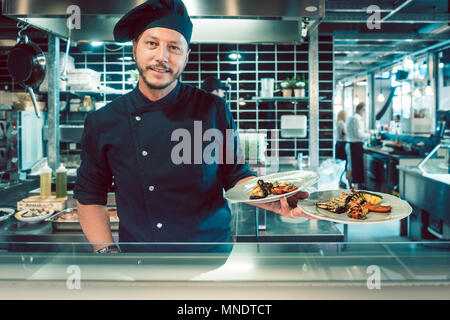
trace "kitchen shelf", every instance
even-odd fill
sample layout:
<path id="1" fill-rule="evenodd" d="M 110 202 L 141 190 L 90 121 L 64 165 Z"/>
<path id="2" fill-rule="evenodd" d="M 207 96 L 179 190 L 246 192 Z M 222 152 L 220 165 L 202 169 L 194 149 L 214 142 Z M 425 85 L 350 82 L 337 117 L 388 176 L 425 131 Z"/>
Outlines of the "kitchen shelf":
<path id="1" fill-rule="evenodd" d="M 70 91 L 59 91 L 60 95 L 73 95 L 78 97 L 91 96 L 99 96 L 103 97 L 105 94 L 104 92 L 98 91 L 72 91 L 68 90 Z M 38 92 L 38 94 L 48 94 L 48 91 L 41 91 L 43 92 Z"/>
<path id="2" fill-rule="evenodd" d="M 273 101 L 280 102 L 309 102 L 309 97 L 295 98 L 297 97 L 276 97 L 268 98 L 258 97 L 254 97 L 249 101 L 260 102 L 275 102 Z M 327 98 L 323 96 L 318 98 L 320 99 L 318 100 L 323 100 Z"/>

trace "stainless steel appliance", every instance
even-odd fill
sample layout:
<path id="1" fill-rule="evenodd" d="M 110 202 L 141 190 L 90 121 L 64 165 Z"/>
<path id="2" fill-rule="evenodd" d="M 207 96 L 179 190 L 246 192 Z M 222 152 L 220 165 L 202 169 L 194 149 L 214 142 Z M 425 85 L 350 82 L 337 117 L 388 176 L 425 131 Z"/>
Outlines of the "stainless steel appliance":
<path id="1" fill-rule="evenodd" d="M 46 113 L 42 113 L 42 117 L 38 119 L 33 112 L 27 111 L 6 111 L 4 119 L 0 121 L 0 128 L 2 132 L 0 135 L 0 169 L 3 173 L 2 180 L 18 181 L 21 172 L 29 170 L 37 161 L 43 158 L 44 154 L 44 149 L 42 135 L 42 130 Z"/>

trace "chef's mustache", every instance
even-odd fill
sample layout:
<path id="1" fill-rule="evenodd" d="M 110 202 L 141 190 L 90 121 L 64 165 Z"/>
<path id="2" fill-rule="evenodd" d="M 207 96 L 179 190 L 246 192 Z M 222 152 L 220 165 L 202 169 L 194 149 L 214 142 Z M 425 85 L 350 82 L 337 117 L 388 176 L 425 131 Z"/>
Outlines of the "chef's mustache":
<path id="1" fill-rule="evenodd" d="M 167 71 L 168 72 L 172 73 L 172 69 L 168 66 L 162 63 L 163 64 L 151 65 L 146 67 L 146 70 L 157 69 L 163 69 Z"/>

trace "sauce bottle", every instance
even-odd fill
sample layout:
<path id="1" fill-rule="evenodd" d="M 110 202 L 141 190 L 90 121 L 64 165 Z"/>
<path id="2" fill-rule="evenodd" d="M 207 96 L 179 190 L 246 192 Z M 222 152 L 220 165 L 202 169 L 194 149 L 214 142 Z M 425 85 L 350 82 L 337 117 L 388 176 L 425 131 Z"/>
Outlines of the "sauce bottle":
<path id="1" fill-rule="evenodd" d="M 56 198 L 63 198 L 67 196 L 67 171 L 63 164 L 61 163 L 55 174 L 56 179 Z"/>
<path id="2" fill-rule="evenodd" d="M 43 199 L 47 198 L 51 196 L 51 189 L 52 171 L 48 164 L 44 164 L 46 165 L 41 169 L 40 174 L 40 197 Z"/>

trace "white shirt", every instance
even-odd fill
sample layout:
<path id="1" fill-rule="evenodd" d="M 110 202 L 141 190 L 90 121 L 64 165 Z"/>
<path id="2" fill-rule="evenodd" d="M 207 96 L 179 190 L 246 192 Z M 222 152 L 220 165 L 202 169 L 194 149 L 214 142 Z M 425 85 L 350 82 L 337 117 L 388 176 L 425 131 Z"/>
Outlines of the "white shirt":
<path id="1" fill-rule="evenodd" d="M 347 140 L 349 142 L 363 142 L 369 138 L 370 137 L 369 133 L 364 130 L 362 117 L 357 113 L 354 113 L 348 120 L 346 124 L 346 128 Z"/>
<path id="2" fill-rule="evenodd" d="M 339 141 L 344 141 L 346 140 L 345 131 L 345 122 L 341 120 L 340 119 L 337 123 L 336 128 L 336 140 Z"/>

